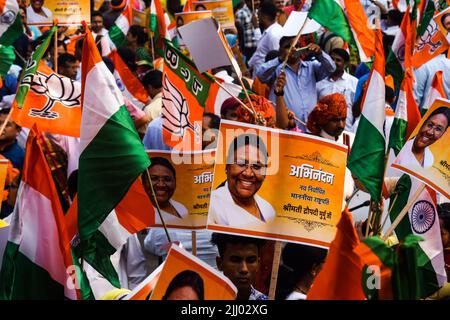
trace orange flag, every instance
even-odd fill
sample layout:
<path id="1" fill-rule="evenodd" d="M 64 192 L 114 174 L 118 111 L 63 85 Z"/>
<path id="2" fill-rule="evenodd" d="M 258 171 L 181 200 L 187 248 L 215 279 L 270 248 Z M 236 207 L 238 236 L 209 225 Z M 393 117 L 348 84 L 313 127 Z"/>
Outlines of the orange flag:
<path id="1" fill-rule="evenodd" d="M 19 108 L 15 100 L 13 106 L 12 119 L 22 127 L 30 128 L 36 123 L 42 131 L 47 132 L 77 137 L 80 137 L 81 113 L 81 84 L 68 78 L 58 74 L 41 62 L 37 70 L 37 73 L 28 78 L 29 89 L 23 102 L 22 108 Z M 21 81 L 24 83 L 25 79 Z"/>
<path id="2" fill-rule="evenodd" d="M 366 298 L 361 285 L 363 264 L 359 256 L 354 251 L 360 242 L 352 221 L 352 217 L 347 207 L 343 212 L 337 227 L 336 237 L 331 244 L 326 261 L 322 269 L 315 279 L 307 295 L 307 300 L 365 300 Z"/>

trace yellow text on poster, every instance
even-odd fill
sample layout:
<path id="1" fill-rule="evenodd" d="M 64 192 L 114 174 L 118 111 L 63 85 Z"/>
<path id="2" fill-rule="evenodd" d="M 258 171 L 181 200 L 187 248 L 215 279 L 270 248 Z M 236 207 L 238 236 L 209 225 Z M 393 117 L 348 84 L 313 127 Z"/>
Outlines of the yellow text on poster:
<path id="1" fill-rule="evenodd" d="M 28 25 L 45 26 L 52 26 L 54 18 L 58 20 L 58 25 L 81 25 L 81 21 L 86 21 L 89 25 L 91 16 L 90 5 L 90 1 L 88 0 L 27 0 L 26 16 Z"/>

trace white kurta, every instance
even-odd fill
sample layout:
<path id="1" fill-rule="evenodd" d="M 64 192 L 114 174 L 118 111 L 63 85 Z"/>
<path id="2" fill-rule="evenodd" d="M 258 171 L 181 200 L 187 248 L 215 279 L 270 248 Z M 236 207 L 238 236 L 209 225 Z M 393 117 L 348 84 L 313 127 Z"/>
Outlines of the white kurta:
<path id="1" fill-rule="evenodd" d="M 256 202 L 264 221 L 257 218 L 235 203 L 228 188 L 228 182 L 224 186 L 212 191 L 208 219 L 208 223 L 236 227 L 242 227 L 259 225 L 263 225 L 276 217 L 275 211 L 269 202 L 268 202 L 256 194 L 254 196 Z"/>
<path id="2" fill-rule="evenodd" d="M 169 201 L 181 217 L 181 218 L 167 212 L 163 210 L 161 210 L 161 214 L 166 224 L 174 223 L 179 224 L 180 220 L 188 216 L 188 211 L 186 207 L 182 204 L 172 199 L 169 200 Z M 155 222 L 158 224 L 162 224 L 161 220 L 157 211 L 157 207 L 154 207 L 155 215 Z"/>
<path id="3" fill-rule="evenodd" d="M 52 12 L 48 9 L 44 7 L 42 7 L 43 13 L 44 11 L 45 16 L 36 13 L 32 7 L 28 6 L 26 10 L 27 22 L 30 23 L 47 23 L 52 22 Z"/>

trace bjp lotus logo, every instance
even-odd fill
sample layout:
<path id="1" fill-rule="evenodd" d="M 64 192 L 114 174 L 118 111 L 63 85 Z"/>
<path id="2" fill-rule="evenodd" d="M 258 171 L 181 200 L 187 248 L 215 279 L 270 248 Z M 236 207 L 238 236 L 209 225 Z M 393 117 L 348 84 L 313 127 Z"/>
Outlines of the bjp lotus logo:
<path id="1" fill-rule="evenodd" d="M 59 76 L 58 74 L 52 73 L 49 75 L 39 72 L 35 75 L 26 75 L 21 83 L 29 85 L 30 89 L 37 94 L 46 96 L 47 100 L 43 108 L 42 109 L 32 108 L 31 107 L 29 115 L 34 117 L 38 117 L 46 119 L 54 119 L 59 117 L 59 113 L 51 110 L 57 102 L 69 108 L 77 107 L 81 106 L 81 84 L 66 77 Z"/>

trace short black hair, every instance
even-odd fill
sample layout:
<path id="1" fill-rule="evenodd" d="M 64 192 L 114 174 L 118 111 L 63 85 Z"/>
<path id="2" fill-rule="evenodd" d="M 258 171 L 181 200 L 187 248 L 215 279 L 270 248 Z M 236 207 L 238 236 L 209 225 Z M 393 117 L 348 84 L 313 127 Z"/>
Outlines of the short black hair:
<path id="1" fill-rule="evenodd" d="M 176 173 L 175 169 L 171 163 L 170 162 L 170 161 L 165 158 L 161 157 L 154 157 L 150 158 L 151 163 L 148 168 L 149 169 L 154 166 L 156 165 L 160 165 L 165 167 L 170 170 L 173 174 L 174 177 L 176 177 Z"/>
<path id="2" fill-rule="evenodd" d="M 227 165 L 234 163 L 234 157 L 239 147 L 250 145 L 255 147 L 259 149 L 264 156 L 266 165 L 268 161 L 268 153 L 267 148 L 264 142 L 260 136 L 250 133 L 244 133 L 234 138 L 233 142 L 229 146 L 227 156 Z"/>
<path id="3" fill-rule="evenodd" d="M 447 129 L 450 125 L 450 108 L 443 106 L 441 107 L 439 107 L 432 112 L 424 122 L 424 125 L 426 121 L 433 116 L 439 114 L 443 114 L 447 119 Z"/>
<path id="4" fill-rule="evenodd" d="M 145 88 L 146 87 L 150 86 L 157 89 L 163 88 L 162 87 L 162 72 L 159 70 L 155 69 L 147 72 L 142 79 L 142 82 Z"/>
<path id="5" fill-rule="evenodd" d="M 350 58 L 349 54 L 348 53 L 345 49 L 339 48 L 335 48 L 331 50 L 330 54 L 334 53 L 335 54 L 339 55 L 345 62 L 349 62 Z"/>
<path id="6" fill-rule="evenodd" d="M 313 267 L 325 261 L 328 250 L 312 246 L 300 244 L 288 243 L 284 248 L 282 254 L 282 260 L 284 264 L 292 269 L 297 279 L 305 275 L 312 270 Z"/>
<path id="7" fill-rule="evenodd" d="M 405 14 L 400 11 L 395 9 L 394 10 L 390 10 L 387 14 L 391 21 L 392 20 L 394 24 L 395 25 L 400 26 L 403 18 Z"/>
<path id="8" fill-rule="evenodd" d="M 92 18 L 96 16 L 98 16 L 102 17 L 102 19 L 104 18 L 102 13 L 99 11 L 93 11 L 91 16 Z"/>
<path id="9" fill-rule="evenodd" d="M 140 46 L 144 46 L 145 44 L 148 40 L 148 35 L 143 27 L 138 25 L 132 25 L 129 29 L 129 31 L 133 36 L 137 38 L 137 44 Z"/>
<path id="10" fill-rule="evenodd" d="M 219 254 L 219 256 L 223 258 L 228 244 L 234 245 L 235 244 L 253 245 L 257 246 L 259 252 L 261 248 L 266 242 L 265 240 L 257 238 L 248 237 L 231 235 L 227 234 L 217 233 L 213 233 L 211 237 L 211 243 L 217 246 Z"/>
<path id="11" fill-rule="evenodd" d="M 448 12 L 444 14 L 441 18 L 441 23 L 443 27 L 445 27 L 444 25 L 444 21 L 446 18 L 446 17 L 450 16 L 450 12 Z"/>
<path id="12" fill-rule="evenodd" d="M 279 51 L 277 50 L 272 50 L 268 52 L 265 57 L 265 62 L 271 61 L 272 60 L 278 57 L 279 55 Z"/>
<path id="13" fill-rule="evenodd" d="M 122 59 L 132 72 L 134 72 L 136 69 L 136 54 L 134 50 L 128 47 L 124 46 L 117 48 L 117 52 Z"/>
<path id="14" fill-rule="evenodd" d="M 77 61 L 76 57 L 73 55 L 69 53 L 64 53 L 59 55 L 57 60 L 58 62 L 58 66 L 62 66 L 66 67 L 68 63 L 76 63 Z"/>
<path id="15" fill-rule="evenodd" d="M 260 6 L 259 10 L 261 14 L 266 16 L 270 18 L 271 20 L 275 20 L 277 16 L 278 10 L 276 6 L 273 2 L 269 1 L 266 0 L 260 4 Z"/>
<path id="16" fill-rule="evenodd" d="M 176 289 L 181 288 L 187 286 L 191 287 L 196 293 L 200 300 L 204 300 L 204 282 L 200 275 L 196 272 L 191 270 L 184 270 L 176 275 L 172 280 L 167 288 L 162 300 L 167 300 L 168 296 Z"/>
<path id="17" fill-rule="evenodd" d="M 385 86 L 385 101 L 390 102 L 388 103 L 393 103 L 396 97 L 394 89 L 393 89 L 389 86 Z"/>
<path id="18" fill-rule="evenodd" d="M 220 126 L 220 117 L 213 113 L 205 112 L 203 113 L 203 117 L 209 117 L 211 120 L 210 125 L 210 129 L 216 129 L 218 130 Z"/>
<path id="19" fill-rule="evenodd" d="M 296 38 L 293 36 L 284 36 L 280 38 L 279 43 L 280 50 L 282 49 L 284 45 L 288 42 L 290 47 L 292 41 Z"/>

